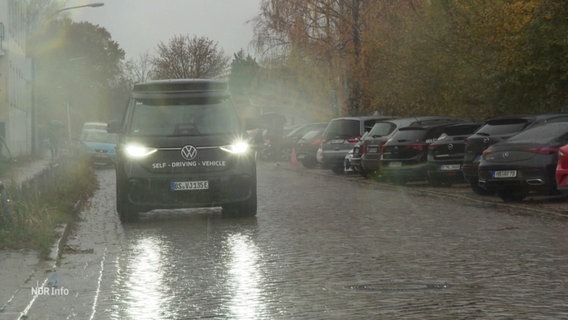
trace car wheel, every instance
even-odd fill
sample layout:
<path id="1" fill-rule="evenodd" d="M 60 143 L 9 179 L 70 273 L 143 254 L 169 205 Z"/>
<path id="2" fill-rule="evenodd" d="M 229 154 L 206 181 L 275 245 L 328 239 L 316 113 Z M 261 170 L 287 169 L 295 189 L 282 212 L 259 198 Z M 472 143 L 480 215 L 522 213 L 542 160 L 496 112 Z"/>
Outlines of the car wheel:
<path id="1" fill-rule="evenodd" d="M 431 186 L 435 187 L 439 187 L 443 186 L 443 182 L 440 180 L 436 178 L 428 177 L 428 181 Z"/>
<path id="2" fill-rule="evenodd" d="M 308 169 L 312 169 L 316 167 L 317 163 L 317 161 L 313 158 L 305 158 L 301 160 L 302 165 L 306 168 Z"/>
<path id="3" fill-rule="evenodd" d="M 331 168 L 332 172 L 334 172 L 336 174 L 343 174 L 345 169 L 343 166 L 335 166 Z"/>
<path id="4" fill-rule="evenodd" d="M 122 222 L 131 222 L 137 220 L 138 214 L 136 207 L 128 201 L 128 190 L 123 181 L 124 180 L 117 177 L 116 186 L 116 208 L 119 218 Z"/>
<path id="5" fill-rule="evenodd" d="M 495 193 L 492 191 L 490 191 L 479 186 L 476 180 L 475 182 L 471 181 L 470 184 L 472 191 L 478 195 L 487 196 L 492 195 Z"/>
<path id="6" fill-rule="evenodd" d="M 498 196 L 505 202 L 520 202 L 527 196 L 526 192 L 518 191 L 500 191 L 502 192 L 498 192 Z"/>

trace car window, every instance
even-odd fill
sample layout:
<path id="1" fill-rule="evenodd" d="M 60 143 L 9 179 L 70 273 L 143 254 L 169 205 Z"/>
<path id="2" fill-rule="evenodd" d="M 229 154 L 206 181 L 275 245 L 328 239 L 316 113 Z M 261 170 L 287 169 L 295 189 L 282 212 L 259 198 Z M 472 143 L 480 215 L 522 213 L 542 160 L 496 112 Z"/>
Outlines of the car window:
<path id="1" fill-rule="evenodd" d="M 86 130 L 81 133 L 81 135 L 80 140 L 86 142 L 108 143 L 112 143 L 116 144 L 117 142 L 117 135 L 115 134 L 111 134 L 104 131 Z"/>
<path id="2" fill-rule="evenodd" d="M 370 136 L 375 137 L 380 137 L 389 135 L 391 133 L 395 130 L 396 126 L 394 123 L 390 122 L 377 122 L 373 127 L 369 133 Z"/>
<path id="3" fill-rule="evenodd" d="M 393 140 L 401 142 L 418 142 L 422 140 L 426 132 L 425 129 L 421 128 L 402 128 L 393 138 Z"/>
<path id="4" fill-rule="evenodd" d="M 522 130 L 526 125 L 529 121 L 522 119 L 517 120 L 505 122 L 493 121 L 489 122 L 480 128 L 477 132 L 478 134 L 491 135 L 496 135 L 505 134 Z"/>
<path id="5" fill-rule="evenodd" d="M 300 139 L 305 140 L 310 140 L 318 136 L 319 135 L 321 135 L 322 131 L 320 130 L 313 130 L 308 132 Z"/>
<path id="6" fill-rule="evenodd" d="M 133 109 L 130 130 L 131 135 L 150 136 L 192 136 L 233 133 L 238 131 L 239 126 L 238 119 L 231 109 L 228 101 L 224 100 L 218 100 L 208 104 L 199 103 L 196 101 L 189 101 L 181 103 L 162 104 L 158 105 L 142 101 L 137 101 Z"/>
<path id="7" fill-rule="evenodd" d="M 568 122 L 557 122 L 551 123 L 534 127 L 521 132 L 518 134 L 510 138 L 509 141 L 524 142 L 542 142 L 554 140 L 568 132 Z"/>
<path id="8" fill-rule="evenodd" d="M 325 135 L 326 139 L 335 138 L 345 138 L 359 136 L 361 135 L 360 130 L 360 121 L 356 119 L 340 119 L 331 121 L 326 130 Z"/>

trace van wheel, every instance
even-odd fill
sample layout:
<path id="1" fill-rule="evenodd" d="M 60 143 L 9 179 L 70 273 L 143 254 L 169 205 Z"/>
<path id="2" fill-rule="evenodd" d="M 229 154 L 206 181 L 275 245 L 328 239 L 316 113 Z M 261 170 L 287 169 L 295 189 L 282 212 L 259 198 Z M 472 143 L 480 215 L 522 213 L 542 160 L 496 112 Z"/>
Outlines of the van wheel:
<path id="1" fill-rule="evenodd" d="M 117 178 L 116 189 L 116 209 L 120 220 L 122 223 L 135 221 L 138 219 L 138 213 L 136 208 L 128 199 L 128 189 L 124 185 L 124 183 Z"/>
<path id="2" fill-rule="evenodd" d="M 252 217 L 257 215 L 257 193 L 256 184 L 252 187 L 250 199 L 244 201 L 225 205 L 222 207 L 224 216 Z"/>

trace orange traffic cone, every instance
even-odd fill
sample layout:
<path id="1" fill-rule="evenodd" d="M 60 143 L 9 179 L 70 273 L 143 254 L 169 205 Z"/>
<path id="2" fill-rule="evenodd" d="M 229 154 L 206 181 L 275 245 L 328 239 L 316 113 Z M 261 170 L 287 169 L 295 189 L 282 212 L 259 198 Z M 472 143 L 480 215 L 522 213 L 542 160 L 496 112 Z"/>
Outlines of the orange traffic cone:
<path id="1" fill-rule="evenodd" d="M 292 150 L 290 160 L 290 164 L 291 168 L 292 168 L 296 169 L 298 166 L 298 162 L 296 154 L 295 148 L 292 148 Z"/>

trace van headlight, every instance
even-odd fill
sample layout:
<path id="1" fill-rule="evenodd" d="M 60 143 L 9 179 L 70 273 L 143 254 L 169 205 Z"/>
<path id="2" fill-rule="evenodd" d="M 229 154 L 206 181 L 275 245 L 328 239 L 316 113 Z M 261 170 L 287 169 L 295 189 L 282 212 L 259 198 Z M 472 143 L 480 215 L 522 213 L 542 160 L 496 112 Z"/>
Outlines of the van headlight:
<path id="1" fill-rule="evenodd" d="M 125 154 L 130 158 L 134 158 L 137 159 L 146 157 L 156 152 L 158 150 L 155 148 L 150 148 L 140 145 L 136 144 L 132 144 L 130 145 L 126 145 L 124 149 Z"/>
<path id="2" fill-rule="evenodd" d="M 243 155 L 248 153 L 250 149 L 250 147 L 249 143 L 243 140 L 238 140 L 229 145 L 221 146 L 220 149 L 229 153 L 239 155 Z"/>

